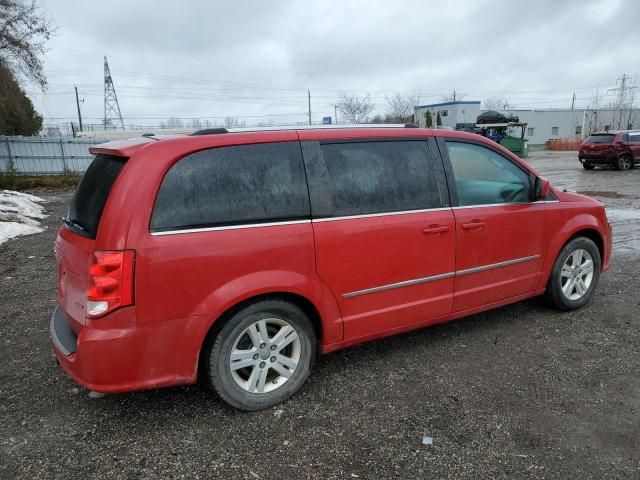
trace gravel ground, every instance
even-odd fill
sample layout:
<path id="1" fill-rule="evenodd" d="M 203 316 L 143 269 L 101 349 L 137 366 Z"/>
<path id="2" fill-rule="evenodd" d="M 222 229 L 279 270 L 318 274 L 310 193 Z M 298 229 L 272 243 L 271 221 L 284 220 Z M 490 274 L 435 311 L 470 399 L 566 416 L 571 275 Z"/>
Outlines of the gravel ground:
<path id="1" fill-rule="evenodd" d="M 639 326 L 640 252 L 639 172 L 582 171 L 574 153 L 533 152 L 530 162 L 556 184 L 598 196 L 614 214 L 616 238 L 614 266 L 604 275 L 591 303 L 579 312 L 561 313 L 549 309 L 536 299 L 447 324 L 365 344 L 319 358 L 310 380 L 292 400 L 275 408 L 257 413 L 243 413 L 230 409 L 202 386 L 189 386 L 93 399 L 67 377 L 55 363 L 49 338 L 49 316 L 55 302 L 55 267 L 52 247 L 56 229 L 71 193 L 32 192 L 47 198 L 46 231 L 0 244 L 0 478 L 235 478 L 260 479 L 351 478 L 640 478 L 640 337 Z M 433 437 L 433 446 L 422 445 L 424 435 Z"/>

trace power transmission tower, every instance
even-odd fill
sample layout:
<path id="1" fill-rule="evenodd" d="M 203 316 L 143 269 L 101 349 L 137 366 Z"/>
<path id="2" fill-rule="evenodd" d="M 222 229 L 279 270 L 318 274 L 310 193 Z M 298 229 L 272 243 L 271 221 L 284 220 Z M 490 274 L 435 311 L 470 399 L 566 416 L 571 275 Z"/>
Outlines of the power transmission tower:
<path id="1" fill-rule="evenodd" d="M 115 128 L 119 125 L 124 131 L 124 124 L 110 71 L 106 56 L 104 58 L 104 126 L 105 130 L 109 127 L 113 126 Z"/>
<path id="2" fill-rule="evenodd" d="M 624 110 L 628 110 L 628 118 L 627 122 L 630 123 L 631 115 L 635 98 L 635 91 L 638 90 L 638 86 L 634 85 L 629 86 L 627 82 L 631 80 L 625 73 L 622 77 L 617 79 L 617 83 L 619 83 L 619 87 L 609 90 L 609 92 L 616 92 L 617 97 L 615 102 L 614 123 L 614 128 L 621 129 L 626 129 L 631 127 L 622 123 L 626 121 L 627 114 Z M 619 117 L 616 120 L 615 117 Z"/>

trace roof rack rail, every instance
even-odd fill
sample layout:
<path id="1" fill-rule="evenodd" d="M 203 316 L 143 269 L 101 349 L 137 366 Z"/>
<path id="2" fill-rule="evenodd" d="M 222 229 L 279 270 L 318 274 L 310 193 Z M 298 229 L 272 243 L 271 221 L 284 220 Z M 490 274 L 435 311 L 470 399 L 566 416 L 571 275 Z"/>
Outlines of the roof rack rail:
<path id="1" fill-rule="evenodd" d="M 230 133 L 273 131 L 304 130 L 323 129 L 337 129 L 360 128 L 419 128 L 419 126 L 413 123 L 395 124 L 380 124 L 368 124 L 314 125 L 268 126 L 270 127 L 244 127 L 227 129 L 223 127 L 209 128 L 196 131 L 190 134 L 193 136 Z"/>
<path id="2" fill-rule="evenodd" d="M 220 127 L 216 127 L 218 128 L 209 128 L 198 130 L 190 134 L 193 136 L 204 135 L 218 134 L 229 133 L 229 132 L 226 128 Z"/>

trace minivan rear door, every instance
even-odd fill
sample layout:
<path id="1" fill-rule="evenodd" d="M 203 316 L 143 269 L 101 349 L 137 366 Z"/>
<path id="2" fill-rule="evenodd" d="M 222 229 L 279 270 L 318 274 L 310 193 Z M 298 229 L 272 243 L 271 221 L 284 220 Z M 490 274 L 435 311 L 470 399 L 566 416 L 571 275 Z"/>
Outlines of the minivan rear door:
<path id="1" fill-rule="evenodd" d="M 318 274 L 334 293 L 338 300 L 343 318 L 345 340 L 362 339 L 430 320 L 451 312 L 454 270 L 455 227 L 453 214 L 449 206 L 442 164 L 432 153 L 426 138 L 394 139 L 305 141 L 300 131 L 309 187 Z"/>
<path id="2" fill-rule="evenodd" d="M 59 305 L 71 320 L 71 327 L 77 332 L 85 324 L 86 314 L 85 308 L 86 302 L 88 271 L 91 257 L 104 207 L 112 187 L 126 161 L 125 158 L 112 155 L 98 154 L 84 174 L 71 201 L 70 207 L 55 243 L 55 250 L 58 268 L 57 300 Z"/>

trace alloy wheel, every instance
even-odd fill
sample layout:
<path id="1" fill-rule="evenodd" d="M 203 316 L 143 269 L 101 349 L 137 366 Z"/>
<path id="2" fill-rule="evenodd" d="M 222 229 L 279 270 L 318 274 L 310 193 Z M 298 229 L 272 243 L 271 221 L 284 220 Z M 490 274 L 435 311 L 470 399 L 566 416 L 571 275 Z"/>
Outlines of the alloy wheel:
<path id="1" fill-rule="evenodd" d="M 586 294 L 590 287 L 593 280 L 594 270 L 594 263 L 591 255 L 586 249 L 576 249 L 566 259 L 561 270 L 561 288 L 564 296 L 573 301 L 578 300 Z"/>
<path id="2" fill-rule="evenodd" d="M 257 321 L 245 329 L 234 342 L 229 359 L 229 366 L 232 378 L 239 387 L 250 393 L 266 393 L 274 391 L 286 383 L 296 370 L 301 354 L 301 341 L 296 329 L 283 319 L 277 318 L 266 318 Z"/>
<path id="3" fill-rule="evenodd" d="M 618 161 L 618 165 L 620 170 L 629 170 L 631 167 L 631 160 L 628 156 L 624 156 L 619 158 Z"/>

